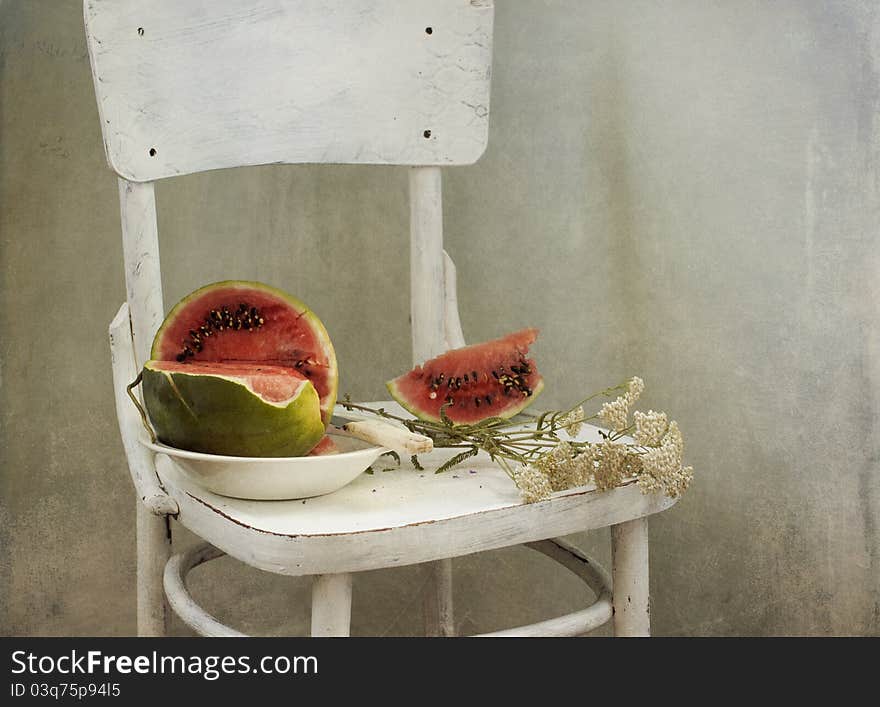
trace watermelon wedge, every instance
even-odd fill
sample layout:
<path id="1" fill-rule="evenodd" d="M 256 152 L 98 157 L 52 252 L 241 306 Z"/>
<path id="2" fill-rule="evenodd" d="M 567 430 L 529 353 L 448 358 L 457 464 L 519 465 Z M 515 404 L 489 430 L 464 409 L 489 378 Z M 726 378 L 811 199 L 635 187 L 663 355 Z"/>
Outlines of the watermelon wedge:
<path id="1" fill-rule="evenodd" d="M 444 404 L 447 417 L 455 423 L 471 424 L 490 417 L 510 418 L 525 409 L 543 389 L 544 383 L 533 359 L 527 358 L 529 348 L 537 338 L 538 329 L 528 328 L 508 335 L 502 338 L 445 352 L 404 374 L 386 383 L 388 390 L 398 403 L 418 418 L 431 421 L 440 421 L 440 409 Z"/>
<path id="2" fill-rule="evenodd" d="M 144 400 L 159 441 L 174 447 L 212 454 L 255 457 L 301 456 L 308 453 L 323 439 L 324 430 L 318 394 L 310 380 L 290 367 L 255 364 L 238 364 L 206 362 L 148 361 L 143 370 Z"/>

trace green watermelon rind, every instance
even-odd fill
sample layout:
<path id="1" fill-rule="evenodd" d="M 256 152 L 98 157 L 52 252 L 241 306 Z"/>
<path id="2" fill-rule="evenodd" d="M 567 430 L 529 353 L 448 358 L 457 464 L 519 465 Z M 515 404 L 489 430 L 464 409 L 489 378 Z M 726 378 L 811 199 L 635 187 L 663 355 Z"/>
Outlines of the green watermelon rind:
<path id="1" fill-rule="evenodd" d="M 157 436 L 161 442 L 173 447 L 192 451 L 240 457 L 292 457 L 305 455 L 322 439 L 325 429 L 320 414 L 319 396 L 313 384 L 306 379 L 291 399 L 281 402 L 266 401 L 239 379 L 213 374 L 157 370 L 151 360 L 143 368 L 143 387 L 144 401 Z"/>
<path id="2" fill-rule="evenodd" d="M 441 418 L 430 414 L 420 409 L 402 394 L 395 380 L 386 382 L 386 387 L 393 399 L 412 415 L 421 420 L 431 422 L 442 422 Z M 536 385 L 530 396 L 524 396 L 518 404 L 515 400 L 511 406 L 500 411 L 493 411 L 492 416 L 508 419 L 518 414 L 531 404 L 544 388 L 544 382 L 542 377 Z"/>
<path id="3" fill-rule="evenodd" d="M 328 361 L 328 380 L 331 385 L 327 397 L 328 403 L 322 411 L 322 420 L 328 425 L 338 396 L 338 366 L 334 347 L 327 331 L 321 320 L 305 303 L 284 291 L 261 282 L 242 280 L 225 280 L 206 285 L 194 291 L 178 302 L 169 312 L 155 335 L 151 350 L 151 359 L 157 359 L 161 356 L 160 343 L 164 333 L 182 310 L 195 300 L 217 289 L 229 287 L 237 287 L 259 290 L 273 295 L 284 301 L 301 313 L 301 318 L 305 319 L 316 333 Z"/>

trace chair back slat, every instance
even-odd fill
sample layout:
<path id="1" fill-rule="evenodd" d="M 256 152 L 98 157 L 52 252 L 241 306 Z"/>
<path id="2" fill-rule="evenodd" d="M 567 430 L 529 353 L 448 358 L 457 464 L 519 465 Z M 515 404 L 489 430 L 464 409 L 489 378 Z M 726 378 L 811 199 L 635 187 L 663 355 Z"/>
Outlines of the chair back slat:
<path id="1" fill-rule="evenodd" d="M 133 183 L 119 178 L 119 193 L 127 301 L 129 305 L 136 362 L 139 368 L 148 360 L 153 338 L 164 317 L 164 311 L 159 253 L 155 196 L 153 183 Z"/>
<path id="2" fill-rule="evenodd" d="M 85 24 L 106 153 L 111 167 L 128 181 L 143 182 L 183 174 L 228 167 L 273 163 L 324 163 L 458 166 L 475 162 L 487 146 L 493 9 L 492 0 L 149 0 L 84 0 Z"/>

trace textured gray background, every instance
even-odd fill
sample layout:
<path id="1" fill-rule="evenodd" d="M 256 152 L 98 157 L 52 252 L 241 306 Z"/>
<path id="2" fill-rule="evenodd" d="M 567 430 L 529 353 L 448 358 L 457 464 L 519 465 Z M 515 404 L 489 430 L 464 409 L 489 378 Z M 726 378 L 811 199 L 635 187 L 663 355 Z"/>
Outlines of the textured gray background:
<path id="1" fill-rule="evenodd" d="M 464 333 L 473 342 L 531 324 L 543 330 L 536 353 L 547 379 L 546 403 L 561 404 L 637 372 L 648 382 L 646 405 L 667 409 L 682 425 L 698 480 L 679 506 L 651 521 L 654 631 L 677 635 L 880 634 L 880 482 L 878 476 L 878 145 L 880 30 L 876 2 L 764 1 L 635 2 L 498 0 L 490 146 L 479 165 L 446 173 L 447 247 L 459 265 Z M 0 632 L 7 635 L 130 634 L 135 631 L 133 497 L 115 427 L 105 327 L 124 296 L 115 176 L 105 167 L 78 0 L 2 0 L 0 6 L 0 414 L 2 418 L 0 501 Z M 301 295 L 322 316 L 337 346 L 343 390 L 361 399 L 382 395 L 382 381 L 409 366 L 407 278 L 408 242 L 407 178 L 403 169 L 281 167 L 214 173 L 162 182 L 157 189 L 167 306 L 201 283 L 232 277 L 261 279 Z M 487 630 L 574 609 L 583 600 L 577 583 L 538 556 L 517 549 L 456 560 L 457 620 L 461 632 Z M 308 624 L 308 581 L 265 575 L 224 559 L 193 575 L 195 594 L 220 616 L 249 631 L 304 633 Z M 355 578 L 354 634 L 417 634 L 424 569 L 413 566 Z M 607 532 L 575 538 L 607 559 Z M 179 548 L 194 540 L 180 532 Z"/>

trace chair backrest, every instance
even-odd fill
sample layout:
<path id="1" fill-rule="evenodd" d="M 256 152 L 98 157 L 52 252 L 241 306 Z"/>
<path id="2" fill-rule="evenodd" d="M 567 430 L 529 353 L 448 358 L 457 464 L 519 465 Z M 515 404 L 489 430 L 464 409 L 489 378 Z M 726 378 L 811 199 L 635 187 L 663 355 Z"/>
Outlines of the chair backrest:
<path id="1" fill-rule="evenodd" d="M 120 197 L 127 292 L 137 363 L 143 363 L 164 313 L 162 297 L 153 181 L 161 178 L 221 168 L 273 163 L 395 164 L 411 166 L 411 312 L 414 361 L 419 362 L 453 344 L 462 345 L 453 289 L 454 269 L 442 248 L 442 205 L 439 166 L 468 164 L 477 160 L 487 145 L 494 6 L 490 0 L 141 0 L 84 0 L 85 27 L 108 164 L 120 176 Z"/>
<path id="2" fill-rule="evenodd" d="M 111 167 L 126 180 L 140 182 L 219 168 L 272 163 L 331 163 L 417 165 L 458 165 L 476 162 L 487 144 L 493 3 L 488 0 L 112 0 L 84 0 L 85 23 L 106 153 Z"/>

